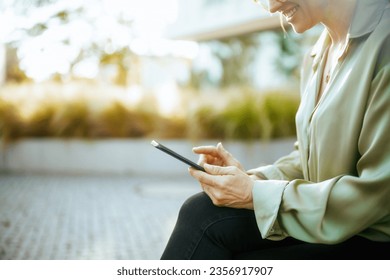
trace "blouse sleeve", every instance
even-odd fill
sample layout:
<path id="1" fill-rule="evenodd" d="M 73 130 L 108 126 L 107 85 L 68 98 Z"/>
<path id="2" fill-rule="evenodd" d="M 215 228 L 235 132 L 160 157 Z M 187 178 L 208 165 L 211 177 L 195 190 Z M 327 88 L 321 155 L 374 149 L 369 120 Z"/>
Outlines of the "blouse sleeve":
<path id="1" fill-rule="evenodd" d="M 298 178 L 299 170 L 298 157 L 295 152 L 280 161 L 275 166 L 257 170 L 269 178 L 277 180 L 257 180 L 253 189 L 254 206 L 257 223 L 263 238 L 280 239 L 289 236 L 308 242 L 331 244 L 340 242 L 365 231 L 369 231 L 380 241 L 388 240 L 390 233 L 390 101 L 390 67 L 388 56 L 386 62 L 378 72 L 371 84 L 370 93 L 358 142 L 358 147 L 360 156 L 356 163 L 357 175 L 342 175 L 320 182 L 315 183 Z"/>
<path id="2" fill-rule="evenodd" d="M 246 172 L 250 175 L 255 175 L 257 178 L 271 180 L 269 179 L 281 180 L 285 180 L 302 179 L 303 177 L 301 162 L 301 159 L 298 147 L 298 143 L 295 143 L 295 150 L 288 155 L 281 158 L 271 165 L 268 165 L 249 170 Z"/>

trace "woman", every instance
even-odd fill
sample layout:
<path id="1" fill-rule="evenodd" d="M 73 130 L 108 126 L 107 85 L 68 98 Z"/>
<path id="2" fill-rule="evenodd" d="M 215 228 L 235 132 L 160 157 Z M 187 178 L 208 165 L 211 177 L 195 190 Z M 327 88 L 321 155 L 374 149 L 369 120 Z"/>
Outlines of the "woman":
<path id="1" fill-rule="evenodd" d="M 177 223 L 161 259 L 378 259 L 390 259 L 390 58 L 390 5 L 388 0 L 270 0 L 265 2 L 271 13 L 280 12 L 297 33 L 301 33 L 320 23 L 326 28 L 303 63 L 301 79 L 301 104 L 296 116 L 297 134 L 297 145 L 294 151 L 271 165 L 247 171 L 240 164 L 221 144 L 194 148 L 194 152 L 200 155 L 200 161 L 207 173 L 190 168 L 189 173 L 199 181 L 204 191 L 188 199 L 181 209 Z"/>

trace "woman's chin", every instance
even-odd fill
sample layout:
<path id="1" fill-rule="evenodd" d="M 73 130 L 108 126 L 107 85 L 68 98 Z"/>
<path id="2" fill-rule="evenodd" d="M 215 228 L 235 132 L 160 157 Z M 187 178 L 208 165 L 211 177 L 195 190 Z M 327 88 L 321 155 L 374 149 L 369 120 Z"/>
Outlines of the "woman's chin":
<path id="1" fill-rule="evenodd" d="M 303 33 L 309 29 L 311 28 L 311 26 L 296 24 L 289 22 L 289 23 L 292 27 L 294 31 L 294 32 L 299 34 Z"/>

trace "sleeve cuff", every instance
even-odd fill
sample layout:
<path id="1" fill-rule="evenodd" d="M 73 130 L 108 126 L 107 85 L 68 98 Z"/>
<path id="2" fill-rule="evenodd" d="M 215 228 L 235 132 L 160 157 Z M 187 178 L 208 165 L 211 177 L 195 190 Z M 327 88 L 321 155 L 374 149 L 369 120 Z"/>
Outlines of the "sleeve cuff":
<path id="1" fill-rule="evenodd" d="M 279 170 L 273 165 L 267 165 L 257 168 L 248 170 L 247 173 L 247 174 L 251 175 L 255 175 L 260 179 L 265 180 L 265 179 L 269 180 L 271 179 L 275 180 L 279 180 L 283 179 L 283 176 Z"/>
<path id="2" fill-rule="evenodd" d="M 259 229 L 263 239 L 279 240 L 284 239 L 287 235 L 283 231 L 277 221 L 277 217 L 280 206 L 282 200 L 283 194 L 285 188 L 289 181 L 273 180 L 268 180 L 264 181 L 260 180 L 255 182 L 253 189 L 253 202 L 257 225 Z"/>

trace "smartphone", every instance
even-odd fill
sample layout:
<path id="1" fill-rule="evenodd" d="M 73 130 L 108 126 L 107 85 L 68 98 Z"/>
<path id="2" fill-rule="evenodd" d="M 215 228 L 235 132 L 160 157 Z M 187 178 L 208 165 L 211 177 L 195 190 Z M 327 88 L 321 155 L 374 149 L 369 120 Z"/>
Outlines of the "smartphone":
<path id="1" fill-rule="evenodd" d="M 154 140 L 151 143 L 153 146 L 162 151 L 185 163 L 194 168 L 201 171 L 206 172 L 204 168 L 203 167 L 188 159 L 170 149 Z"/>

